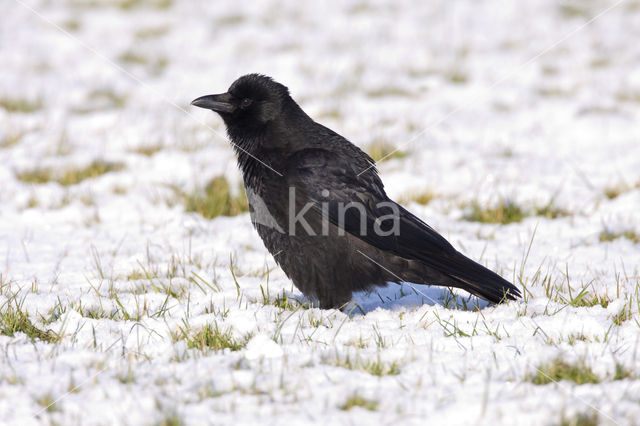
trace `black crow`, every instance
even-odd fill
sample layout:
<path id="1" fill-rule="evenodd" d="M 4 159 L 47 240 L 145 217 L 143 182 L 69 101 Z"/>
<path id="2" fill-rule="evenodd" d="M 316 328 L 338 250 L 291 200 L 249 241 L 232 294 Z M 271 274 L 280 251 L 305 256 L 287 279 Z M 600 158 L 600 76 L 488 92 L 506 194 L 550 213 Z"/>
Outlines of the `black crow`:
<path id="1" fill-rule="evenodd" d="M 388 198 L 372 158 L 342 136 L 311 119 L 290 96 L 288 88 L 264 75 L 250 74 L 238 78 L 225 93 L 198 97 L 191 104 L 213 110 L 223 119 L 237 156 L 249 202 L 252 221 L 265 246 L 298 289 L 311 299 L 317 299 L 321 308 L 341 307 L 351 300 L 352 292 L 384 285 L 388 282 L 401 282 L 456 287 L 494 303 L 521 296 L 519 290 L 500 276 L 456 251 L 453 246 L 427 224 Z"/>

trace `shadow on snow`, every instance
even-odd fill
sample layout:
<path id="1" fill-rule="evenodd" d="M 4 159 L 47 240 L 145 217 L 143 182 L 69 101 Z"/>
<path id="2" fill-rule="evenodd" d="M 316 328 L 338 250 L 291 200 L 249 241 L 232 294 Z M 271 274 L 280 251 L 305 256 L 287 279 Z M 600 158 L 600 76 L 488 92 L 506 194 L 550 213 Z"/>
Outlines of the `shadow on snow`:
<path id="1" fill-rule="evenodd" d="M 388 283 L 386 287 L 381 287 L 366 291 L 355 292 L 350 303 L 342 310 L 351 315 L 366 314 L 379 308 L 391 310 L 396 310 L 404 308 L 415 308 L 425 305 L 434 306 L 438 305 L 446 308 L 469 311 L 483 309 L 489 306 L 489 302 L 467 294 L 461 295 L 454 293 L 451 289 L 444 287 L 407 283 L 396 284 Z"/>

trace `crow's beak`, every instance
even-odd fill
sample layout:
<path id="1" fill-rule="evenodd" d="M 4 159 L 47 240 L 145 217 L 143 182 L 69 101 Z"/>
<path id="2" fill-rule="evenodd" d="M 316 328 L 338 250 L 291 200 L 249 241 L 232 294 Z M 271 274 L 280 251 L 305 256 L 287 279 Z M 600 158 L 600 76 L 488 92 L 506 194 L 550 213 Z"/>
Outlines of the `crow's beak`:
<path id="1" fill-rule="evenodd" d="M 212 110 L 219 113 L 231 113 L 235 111 L 236 107 L 232 100 L 232 96 L 228 93 L 222 93 L 224 94 L 209 95 L 203 96 L 196 99 L 191 102 L 192 105 L 203 108 Z"/>

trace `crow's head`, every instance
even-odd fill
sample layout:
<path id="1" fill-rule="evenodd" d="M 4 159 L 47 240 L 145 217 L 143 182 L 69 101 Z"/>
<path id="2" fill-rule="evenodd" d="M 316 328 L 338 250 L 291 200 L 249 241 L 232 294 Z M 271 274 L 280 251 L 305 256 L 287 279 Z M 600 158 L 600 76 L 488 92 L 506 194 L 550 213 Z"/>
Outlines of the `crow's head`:
<path id="1" fill-rule="evenodd" d="M 248 74 L 237 79 L 230 87 L 226 93 L 202 96 L 192 101 L 192 105 L 213 110 L 221 116 L 225 123 L 231 136 L 238 133 L 251 133 L 259 130 L 269 123 L 278 118 L 282 111 L 283 104 L 290 98 L 288 88 L 266 76 L 258 74 Z"/>

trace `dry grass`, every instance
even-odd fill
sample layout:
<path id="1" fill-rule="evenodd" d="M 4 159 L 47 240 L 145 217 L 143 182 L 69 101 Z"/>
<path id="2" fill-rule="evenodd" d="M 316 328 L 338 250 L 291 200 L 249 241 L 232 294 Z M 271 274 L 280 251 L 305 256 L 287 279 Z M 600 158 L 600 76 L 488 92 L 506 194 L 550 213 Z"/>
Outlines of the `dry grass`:
<path id="1" fill-rule="evenodd" d="M 224 176 L 219 176 L 212 179 L 204 188 L 188 194 L 183 194 L 185 208 L 187 212 L 194 212 L 199 214 L 208 219 L 211 219 L 220 216 L 234 216 L 249 211 L 248 202 L 243 188 L 239 188 L 238 194 L 233 194 L 230 186 L 227 180 Z"/>
<path id="2" fill-rule="evenodd" d="M 64 186 L 68 186 L 77 184 L 87 179 L 95 178 L 110 172 L 115 172 L 124 169 L 124 164 L 116 162 L 109 162 L 102 160 L 96 160 L 86 167 L 74 168 L 69 168 L 65 170 L 57 170 L 50 168 L 37 168 L 21 172 L 17 174 L 17 178 L 21 181 L 27 183 L 34 183 L 38 184 L 50 182 L 56 182 Z"/>

